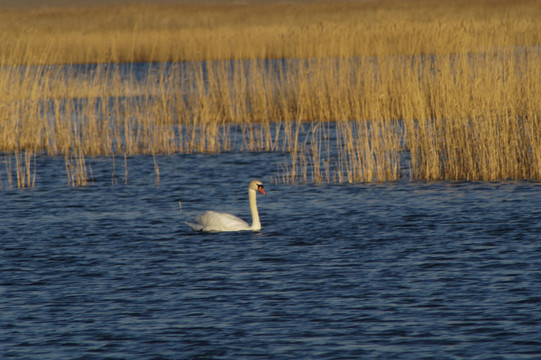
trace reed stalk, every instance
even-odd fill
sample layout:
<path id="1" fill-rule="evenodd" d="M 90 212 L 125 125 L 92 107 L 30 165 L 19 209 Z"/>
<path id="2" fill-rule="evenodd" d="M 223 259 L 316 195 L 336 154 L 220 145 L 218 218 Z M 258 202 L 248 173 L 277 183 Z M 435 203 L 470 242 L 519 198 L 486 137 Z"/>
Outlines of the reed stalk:
<path id="1" fill-rule="evenodd" d="M 35 187 L 36 177 L 36 153 L 31 150 L 27 150 L 23 151 L 15 151 L 11 153 L 4 153 L 4 158 L 3 162 L 5 167 L 9 190 L 14 187 L 13 172 L 15 172 L 16 184 L 18 189 L 27 188 L 31 188 Z M 0 174 L 0 189 L 3 188 L 3 181 Z M 13 169 L 13 159 L 16 161 Z"/>
<path id="2" fill-rule="evenodd" d="M 11 189 L 13 188 L 13 184 L 12 169 L 11 157 L 5 154 L 4 155 L 4 161 L 5 166 L 9 189 Z"/>

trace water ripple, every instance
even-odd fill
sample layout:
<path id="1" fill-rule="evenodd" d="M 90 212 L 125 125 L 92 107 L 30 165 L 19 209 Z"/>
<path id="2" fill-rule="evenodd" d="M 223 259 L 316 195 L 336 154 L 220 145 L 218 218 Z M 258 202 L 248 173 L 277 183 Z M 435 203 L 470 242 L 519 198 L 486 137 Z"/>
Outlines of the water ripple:
<path id="1" fill-rule="evenodd" d="M 301 186 L 267 185 L 268 196 L 259 200 L 263 229 L 261 233 L 205 234 L 191 232 L 182 222 L 198 212 L 210 208 L 229 211 L 249 219 L 244 184 L 250 178 L 236 179 L 251 162 L 262 162 L 268 154 L 260 153 L 236 165 L 238 155 L 198 156 L 196 164 L 191 156 L 180 156 L 160 167 L 162 173 L 171 174 L 156 186 L 151 179 L 136 186 L 97 184 L 81 189 L 67 189 L 64 185 L 25 191 L 0 191 L 4 211 L 0 223 L 0 270 L 2 359 L 92 359 L 97 358 L 180 359 L 286 359 L 317 358 L 340 359 L 456 359 L 539 358 L 541 287 L 541 221 L 539 184 L 532 183 L 462 183 Z M 192 177 L 194 163 L 207 171 L 213 187 Z M 152 166 L 152 160 L 142 158 L 139 167 Z M 108 169 L 94 166 L 94 171 L 106 174 Z M 178 213 L 181 198 L 184 212 Z"/>

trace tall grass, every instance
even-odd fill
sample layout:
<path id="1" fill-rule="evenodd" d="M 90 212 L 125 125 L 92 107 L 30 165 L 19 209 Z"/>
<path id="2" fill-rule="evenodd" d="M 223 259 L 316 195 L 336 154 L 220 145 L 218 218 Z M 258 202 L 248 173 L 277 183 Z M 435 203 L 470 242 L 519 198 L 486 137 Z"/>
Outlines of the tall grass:
<path id="1" fill-rule="evenodd" d="M 12 11 L 0 11 L 0 149 L 5 155 L 6 174 L 11 174 L 11 154 L 29 154 L 15 162 L 24 186 L 33 186 L 35 178 L 29 165 L 36 153 L 65 157 L 69 185 L 84 185 L 93 179 L 86 162 L 88 155 L 124 156 L 127 182 L 127 156 L 139 154 L 161 154 L 229 151 L 240 141 L 243 150 L 285 151 L 291 156 L 282 168 L 277 181 L 346 182 L 393 181 L 404 177 L 414 180 L 460 180 L 541 179 L 541 21 L 541 4 L 537 1 L 426 1 L 336 2 L 289 2 L 216 5 L 134 6 Z M 68 63 L 95 63 L 91 70 L 54 65 Z M 143 77 L 137 61 L 154 62 Z M 110 66 L 109 62 L 129 62 L 123 67 Z M 156 176 L 159 182 L 159 167 L 155 161 Z"/>
<path id="2" fill-rule="evenodd" d="M 475 54 L 458 54 L 437 56 L 393 57 L 369 59 L 369 64 L 342 62 L 346 73 L 356 72 L 348 78 L 333 74 L 331 78 L 337 80 L 329 94 L 313 95 L 308 97 L 313 103 L 309 109 L 317 110 L 311 120 L 324 113 L 323 118 L 337 121 L 336 127 L 324 133 L 323 138 L 332 137 L 336 139 L 337 149 L 330 148 L 328 140 L 323 140 L 318 124 L 313 125 L 303 146 L 292 152 L 289 168 L 282 172 L 281 181 L 328 181 L 351 182 L 391 181 L 400 178 L 415 180 L 464 180 L 541 179 L 541 98 L 541 53 L 538 48 Z M 338 98 L 328 103 L 323 102 L 335 96 Z M 321 86 L 308 86 L 312 89 L 321 89 Z M 313 71 L 320 75 L 326 71 Z M 333 83 L 328 79 L 325 84 Z"/>
<path id="3" fill-rule="evenodd" d="M 43 64 L 57 63 L 170 62 L 217 59 L 342 57 L 462 53 L 492 50 L 495 45 L 503 48 L 540 44 L 541 26 L 538 20 L 541 14 L 539 0 L 478 0 L 439 0 L 321 1 L 290 0 L 286 1 L 208 2 L 173 5 L 131 5 L 11 10 L 0 10 L 0 62 Z"/>

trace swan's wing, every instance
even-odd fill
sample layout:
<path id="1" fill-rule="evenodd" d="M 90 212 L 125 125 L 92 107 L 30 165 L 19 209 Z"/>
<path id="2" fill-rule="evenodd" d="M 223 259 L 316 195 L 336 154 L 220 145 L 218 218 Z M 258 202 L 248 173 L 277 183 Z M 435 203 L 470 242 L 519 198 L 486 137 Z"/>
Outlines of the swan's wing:
<path id="1" fill-rule="evenodd" d="M 206 231 L 231 231 L 250 230 L 250 225 L 243 220 L 231 214 L 212 211 L 208 211 L 204 213 L 199 215 L 195 219 L 195 224 L 187 223 L 193 229 L 199 231 L 201 230 Z"/>

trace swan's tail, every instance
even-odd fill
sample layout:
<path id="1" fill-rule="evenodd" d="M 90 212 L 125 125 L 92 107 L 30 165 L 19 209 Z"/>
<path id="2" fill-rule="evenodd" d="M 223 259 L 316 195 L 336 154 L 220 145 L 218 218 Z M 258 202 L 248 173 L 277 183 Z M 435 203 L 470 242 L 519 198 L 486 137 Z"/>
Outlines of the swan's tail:
<path id="1" fill-rule="evenodd" d="M 185 224 L 186 224 L 192 228 L 193 230 L 198 231 L 202 231 L 203 229 L 203 225 L 199 224 L 189 223 L 191 222 L 185 222 Z"/>
<path id="2" fill-rule="evenodd" d="M 200 224 L 196 224 L 185 221 L 185 225 L 186 224 L 192 228 L 193 230 L 197 231 L 201 231 L 203 230 L 203 226 Z M 179 205 L 179 210 L 182 215 L 182 213 L 183 211 L 181 202 L 180 199 L 178 203 Z"/>

